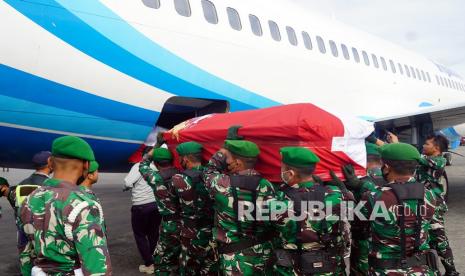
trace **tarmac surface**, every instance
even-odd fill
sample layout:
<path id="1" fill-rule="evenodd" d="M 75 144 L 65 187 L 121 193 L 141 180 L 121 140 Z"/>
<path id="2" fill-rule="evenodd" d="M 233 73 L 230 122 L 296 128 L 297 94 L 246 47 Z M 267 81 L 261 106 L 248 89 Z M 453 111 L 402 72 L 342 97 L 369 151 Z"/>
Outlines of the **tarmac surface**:
<path id="1" fill-rule="evenodd" d="M 142 262 L 136 247 L 132 232 L 130 220 L 131 196 L 130 192 L 122 192 L 124 174 L 102 174 L 99 181 L 94 190 L 101 200 L 105 215 L 108 231 L 109 248 L 113 270 L 113 275 L 144 275 L 138 272 L 138 267 Z M 453 156 L 453 165 L 446 168 L 450 184 L 449 201 L 449 211 L 446 216 L 446 228 L 455 257 L 456 266 L 459 272 L 465 273 L 465 180 L 465 157 Z M 13 213 L 7 201 L 1 197 L 0 204 L 3 210 L 3 216 L 0 220 L 0 275 L 19 275 L 18 261 L 16 247 L 16 230 L 13 217 Z M 21 170 L 12 170 L 3 173 L 0 167 L 0 176 L 7 178 L 12 183 L 17 183 L 29 175 L 31 171 Z M 465 156 L 465 147 L 461 147 L 455 151 Z"/>

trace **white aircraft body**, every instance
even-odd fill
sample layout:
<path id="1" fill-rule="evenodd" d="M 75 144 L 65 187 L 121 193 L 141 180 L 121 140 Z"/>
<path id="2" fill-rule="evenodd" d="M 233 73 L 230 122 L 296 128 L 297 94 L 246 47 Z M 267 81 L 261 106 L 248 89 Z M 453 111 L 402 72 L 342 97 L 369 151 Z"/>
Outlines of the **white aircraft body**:
<path id="1" fill-rule="evenodd" d="M 117 171 L 126 168 L 126 160 L 144 142 L 155 126 L 170 127 L 188 118 L 207 113 L 246 110 L 299 102 L 309 102 L 333 112 L 351 114 L 361 118 L 377 122 L 378 129 L 397 129 L 401 135 L 418 144 L 428 131 L 441 130 L 454 142 L 465 133 L 464 126 L 451 128 L 465 122 L 465 82 L 457 73 L 416 53 L 282 0 L 105 0 L 101 1 L 41 0 L 5 0 L 0 3 L 0 167 L 26 167 L 33 153 L 50 148 L 51 141 L 59 135 L 72 134 L 86 138 L 94 148 L 104 170 Z"/>

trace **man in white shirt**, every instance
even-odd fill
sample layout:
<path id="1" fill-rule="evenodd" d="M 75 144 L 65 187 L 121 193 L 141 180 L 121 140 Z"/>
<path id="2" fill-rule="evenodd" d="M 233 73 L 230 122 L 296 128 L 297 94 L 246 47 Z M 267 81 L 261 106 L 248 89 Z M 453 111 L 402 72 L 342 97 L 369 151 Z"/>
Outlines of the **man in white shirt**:
<path id="1" fill-rule="evenodd" d="M 131 189 L 132 195 L 131 222 L 135 240 L 140 254 L 144 261 L 144 265 L 139 265 L 139 271 L 148 274 L 153 274 L 154 270 L 153 253 L 157 243 L 159 235 L 159 228 L 161 217 L 156 206 L 154 194 L 152 189 L 142 177 L 139 172 L 139 163 L 135 163 L 128 174 L 125 179 L 125 189 Z M 156 171 L 156 167 L 152 168 Z"/>

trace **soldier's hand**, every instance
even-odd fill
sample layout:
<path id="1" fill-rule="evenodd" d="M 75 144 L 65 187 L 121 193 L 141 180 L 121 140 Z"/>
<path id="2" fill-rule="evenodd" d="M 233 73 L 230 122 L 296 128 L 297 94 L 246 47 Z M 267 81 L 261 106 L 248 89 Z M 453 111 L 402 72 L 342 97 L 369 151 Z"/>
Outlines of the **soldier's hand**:
<path id="1" fill-rule="evenodd" d="M 160 147 L 162 145 L 166 142 L 163 136 L 164 134 L 164 132 L 158 132 L 157 134 L 157 138 L 156 147 Z"/>
<path id="2" fill-rule="evenodd" d="M 360 189 L 360 188 L 362 184 L 361 180 L 356 176 L 355 171 L 352 165 L 349 164 L 342 167 L 342 171 L 346 179 L 347 187 L 352 188 L 350 189 L 356 190 Z"/>
<path id="3" fill-rule="evenodd" d="M 220 170 L 224 171 L 227 170 L 228 166 L 227 161 L 226 161 L 229 155 L 230 155 L 229 151 L 223 148 L 221 148 L 218 152 L 218 154 L 216 154 L 212 157 L 215 159 L 216 159 L 216 163 L 218 164 Z"/>
<path id="4" fill-rule="evenodd" d="M 336 186 L 342 189 L 343 188 L 345 187 L 345 184 L 338 178 L 333 170 L 330 170 L 330 172 L 331 180 L 326 183 L 329 185 L 331 185 Z"/>
<path id="5" fill-rule="evenodd" d="M 316 175 L 312 175 L 313 180 L 316 184 L 317 183 L 321 185 L 324 185 L 324 183 L 320 177 Z"/>
<path id="6" fill-rule="evenodd" d="M 365 142 L 366 141 L 370 143 L 376 144 L 377 140 L 378 140 L 375 134 L 375 132 L 372 132 L 369 136 L 365 138 Z"/>
<path id="7" fill-rule="evenodd" d="M 391 132 L 388 132 L 387 139 L 389 143 L 399 143 L 399 140 L 397 136 Z"/>

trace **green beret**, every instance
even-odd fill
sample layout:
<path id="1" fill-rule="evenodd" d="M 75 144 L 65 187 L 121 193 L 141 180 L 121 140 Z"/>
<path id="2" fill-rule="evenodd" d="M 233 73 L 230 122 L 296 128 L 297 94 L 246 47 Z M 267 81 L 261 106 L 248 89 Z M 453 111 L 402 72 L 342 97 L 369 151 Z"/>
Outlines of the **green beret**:
<path id="1" fill-rule="evenodd" d="M 290 166 L 295 167 L 307 167 L 319 162 L 320 160 L 317 155 L 314 154 L 310 149 L 302 147 L 284 147 L 280 149 L 282 162 Z"/>
<path id="2" fill-rule="evenodd" d="M 0 178 L 0 185 L 4 185 L 9 186 L 9 184 L 7 180 L 5 178 L 1 177 Z"/>
<path id="3" fill-rule="evenodd" d="M 378 145 L 371 143 L 367 142 L 365 143 L 366 147 L 366 151 L 367 155 L 371 155 L 380 156 L 379 147 L 380 146 L 376 146 Z"/>
<path id="4" fill-rule="evenodd" d="M 420 154 L 418 150 L 413 146 L 409 144 L 403 143 L 392 143 L 390 144 L 386 144 L 379 148 L 381 158 L 384 160 L 408 161 L 418 161 L 420 158 Z"/>
<path id="5" fill-rule="evenodd" d="M 155 148 L 153 151 L 153 155 L 152 157 L 153 161 L 171 160 L 173 159 L 171 152 L 168 149 L 164 148 Z"/>
<path id="6" fill-rule="evenodd" d="M 224 147 L 224 148 L 228 150 L 232 153 L 243 157 L 247 157 L 251 158 L 256 157 L 259 155 L 260 151 L 258 147 L 255 143 L 245 140 L 225 140 Z"/>
<path id="7" fill-rule="evenodd" d="M 203 146 L 200 144 L 196 142 L 184 142 L 186 143 L 179 144 L 176 148 L 177 153 L 182 156 L 192 154 L 199 153 L 203 152 L 202 151 Z"/>
<path id="8" fill-rule="evenodd" d="M 66 157 L 76 159 L 91 161 L 96 160 L 92 149 L 88 143 L 82 139 L 78 137 L 74 136 L 64 136 L 58 138 L 53 141 L 52 148 L 52 155 L 59 157 Z"/>
<path id="9" fill-rule="evenodd" d="M 93 173 L 99 169 L 99 165 L 97 161 L 91 161 L 90 163 L 88 172 L 91 173 Z"/>

